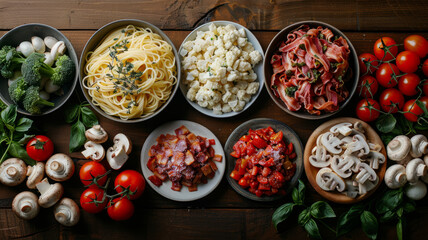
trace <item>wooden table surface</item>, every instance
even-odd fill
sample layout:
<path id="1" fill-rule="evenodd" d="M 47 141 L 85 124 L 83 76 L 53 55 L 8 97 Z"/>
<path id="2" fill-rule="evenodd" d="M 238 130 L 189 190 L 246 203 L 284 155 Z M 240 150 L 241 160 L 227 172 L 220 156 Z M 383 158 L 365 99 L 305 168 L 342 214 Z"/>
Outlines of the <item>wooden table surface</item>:
<path id="1" fill-rule="evenodd" d="M 62 31 L 70 40 L 79 56 L 87 40 L 99 28 L 112 21 L 120 19 L 141 19 L 152 23 L 165 31 L 178 49 L 182 41 L 195 26 L 214 20 L 227 20 L 237 22 L 252 30 L 264 49 L 279 30 L 294 22 L 305 20 L 318 20 L 332 24 L 344 32 L 352 42 L 358 53 L 371 51 L 375 40 L 382 36 L 390 36 L 400 43 L 409 33 L 419 33 L 428 38 L 428 1 L 421 0 L 417 1 L 350 1 L 252 0 L 248 1 L 174 0 L 147 1 L 143 0 L 116 1 L 108 0 L 89 1 L 77 0 L 59 0 L 55 1 L 27 0 L 18 1 L 0 0 L 0 35 L 19 25 L 32 22 L 48 24 Z M 74 227 L 63 227 L 55 221 L 51 209 L 42 209 L 40 215 L 34 220 L 26 221 L 16 218 L 11 209 L 11 203 L 15 195 L 25 189 L 25 184 L 13 188 L 0 185 L 0 239 L 135 239 L 304 239 L 308 238 L 306 232 L 294 221 L 289 222 L 282 233 L 277 234 L 271 222 L 272 213 L 280 204 L 291 200 L 289 196 L 280 202 L 264 203 L 247 200 L 236 193 L 223 177 L 221 184 L 208 196 L 200 200 L 184 203 L 167 200 L 148 187 L 141 198 L 135 201 L 136 212 L 130 220 L 121 223 L 110 220 L 106 213 L 90 214 L 82 211 L 81 221 Z M 161 124 L 172 120 L 185 119 L 203 124 L 213 132 L 224 145 L 230 133 L 243 122 L 253 118 L 266 117 L 283 121 L 297 132 L 304 144 L 312 131 L 324 121 L 301 120 L 285 113 L 271 100 L 264 89 L 256 102 L 246 111 L 235 117 L 224 119 L 211 118 L 196 111 L 188 104 L 180 92 L 175 95 L 173 100 L 163 112 L 152 119 L 139 124 L 125 124 L 117 123 L 97 115 L 101 124 L 112 136 L 120 132 L 127 134 L 133 141 L 133 153 L 124 168 L 141 171 L 139 155 L 145 140 L 152 130 Z M 63 109 L 44 117 L 33 118 L 36 122 L 54 142 L 56 152 L 68 153 L 70 127 L 64 120 Z M 428 228 L 423 226 L 428 223 L 428 205 L 426 199 L 418 202 L 418 211 L 410 216 L 405 234 L 408 239 L 424 239 L 428 233 Z M 84 189 L 76 175 L 64 184 L 66 196 L 78 201 Z M 396 239 L 395 227 L 383 224 L 379 231 L 381 239 Z M 311 188 L 303 173 L 302 178 L 307 185 L 307 201 L 321 200 L 320 196 Z M 354 116 L 355 100 L 336 117 Z M 341 238 L 348 239 L 366 238 L 361 229 L 357 229 Z M 78 85 L 74 95 L 66 105 L 77 102 L 77 97 L 84 98 Z M 344 212 L 350 206 L 332 204 L 337 214 Z M 332 239 L 332 234 L 321 232 Z M 72 154 L 77 160 L 80 154 Z"/>

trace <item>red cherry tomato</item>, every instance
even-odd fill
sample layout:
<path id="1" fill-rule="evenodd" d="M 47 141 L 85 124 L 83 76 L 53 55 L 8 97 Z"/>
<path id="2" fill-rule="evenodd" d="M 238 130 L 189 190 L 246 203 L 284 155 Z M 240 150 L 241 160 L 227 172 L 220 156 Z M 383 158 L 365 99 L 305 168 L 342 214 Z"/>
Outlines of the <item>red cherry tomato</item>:
<path id="1" fill-rule="evenodd" d="M 38 135 L 34 137 L 27 143 L 26 148 L 27 153 L 29 157 L 37 161 L 46 161 L 53 154 L 54 148 L 53 142 L 47 137 L 42 135 Z"/>
<path id="2" fill-rule="evenodd" d="M 360 82 L 357 89 L 358 94 L 363 97 L 368 98 L 373 98 L 373 97 L 376 93 L 378 89 L 378 83 L 374 77 L 369 75 L 364 75 L 360 80 Z"/>
<path id="3" fill-rule="evenodd" d="M 92 188 L 100 186 L 104 186 L 107 180 L 106 170 L 104 166 L 101 163 L 93 161 L 89 161 L 82 166 L 79 173 L 80 179 L 84 186 L 88 186 Z M 102 177 L 100 176 L 105 175 Z M 94 183 L 96 182 L 97 184 Z"/>
<path id="4" fill-rule="evenodd" d="M 131 218 L 134 213 L 134 206 L 132 202 L 128 199 L 126 198 L 122 198 L 118 197 L 120 198 L 116 198 L 111 202 L 110 202 L 108 207 L 107 212 L 110 218 L 117 221 L 122 221 Z"/>
<path id="5" fill-rule="evenodd" d="M 423 114 L 423 110 L 416 104 L 416 100 L 414 99 L 408 101 L 404 104 L 403 111 L 407 113 L 404 113 L 404 117 L 408 120 L 412 122 L 417 122 L 419 116 Z"/>
<path id="6" fill-rule="evenodd" d="M 424 81 L 422 85 L 422 89 L 425 96 L 428 96 L 428 81 Z"/>
<path id="7" fill-rule="evenodd" d="M 399 110 L 401 110 L 404 104 L 404 97 L 402 93 L 398 90 L 394 88 L 388 88 L 381 93 L 379 101 L 382 109 L 386 112 L 391 113 L 395 113 Z"/>
<path id="8" fill-rule="evenodd" d="M 409 51 L 404 51 L 400 53 L 399 53 L 396 59 L 396 64 L 399 70 L 406 73 L 412 73 L 418 70 L 418 67 L 420 63 L 420 59 L 418 55 L 416 53 Z"/>
<path id="9" fill-rule="evenodd" d="M 379 68 L 376 72 L 376 78 L 377 80 L 380 85 L 386 88 L 390 88 L 396 86 L 398 83 L 398 78 L 395 79 L 393 78 L 394 74 L 397 76 L 401 73 L 400 72 L 397 66 L 391 63 L 384 63 L 379 66 Z"/>
<path id="10" fill-rule="evenodd" d="M 103 199 L 105 193 L 104 190 L 97 188 L 87 188 L 82 194 L 80 198 L 80 204 L 82 208 L 83 209 L 87 212 L 92 213 L 98 213 L 100 212 L 106 207 L 107 203 L 107 198 Z M 101 203 L 96 203 L 93 201 L 98 201 Z"/>
<path id="11" fill-rule="evenodd" d="M 417 88 L 420 83 L 420 80 L 419 76 L 413 73 L 410 73 L 400 77 L 398 87 L 401 93 L 402 93 L 407 96 L 412 96 L 417 94 L 418 92 L 418 88 Z"/>
<path id="12" fill-rule="evenodd" d="M 145 180 L 143 176 L 138 172 L 134 170 L 125 170 L 118 175 L 115 180 L 115 187 L 117 192 L 119 193 L 129 187 L 129 190 L 134 193 L 129 195 L 130 199 L 132 200 L 136 199 L 140 197 L 144 191 L 145 187 Z"/>
<path id="13" fill-rule="evenodd" d="M 428 78 L 428 59 L 426 59 L 423 64 L 422 67 L 423 72 L 426 78 L 427 76 Z"/>
<path id="14" fill-rule="evenodd" d="M 411 35 L 407 37 L 406 37 L 404 41 L 404 46 L 405 50 L 413 52 L 417 54 L 420 58 L 424 58 L 428 53 L 428 41 L 423 37 L 419 35 Z"/>
<path id="15" fill-rule="evenodd" d="M 393 46 L 389 48 L 389 53 L 388 51 L 385 55 L 384 46 L 388 46 L 395 45 L 396 43 L 392 38 L 388 37 L 382 37 L 375 42 L 374 47 L 374 53 L 375 55 L 379 60 L 386 61 L 393 59 L 397 54 L 398 50 L 397 46 Z M 383 42 L 385 44 L 382 44 L 382 40 Z"/>
<path id="16" fill-rule="evenodd" d="M 426 109 L 427 108 L 428 110 L 428 96 L 424 96 L 420 98 L 419 97 L 419 101 L 423 103 Z"/>
<path id="17" fill-rule="evenodd" d="M 376 72 L 376 68 L 379 64 L 379 60 L 372 54 L 368 53 L 364 53 L 358 56 L 359 60 L 360 70 L 361 75 L 372 73 Z M 368 71 L 367 67 L 366 63 L 370 63 L 371 66 L 370 67 Z"/>
<path id="18" fill-rule="evenodd" d="M 362 99 L 357 105 L 356 111 L 358 118 L 359 118 L 364 121 L 368 122 L 376 120 L 379 116 L 381 114 L 379 113 L 380 107 L 378 102 L 373 99 L 369 98 L 365 99 Z"/>

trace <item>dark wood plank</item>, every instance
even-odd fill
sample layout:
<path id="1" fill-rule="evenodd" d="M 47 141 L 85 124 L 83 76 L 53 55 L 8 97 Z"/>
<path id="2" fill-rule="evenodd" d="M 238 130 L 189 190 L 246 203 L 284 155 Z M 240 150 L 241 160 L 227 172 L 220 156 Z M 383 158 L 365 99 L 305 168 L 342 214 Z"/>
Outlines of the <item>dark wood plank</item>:
<path id="1" fill-rule="evenodd" d="M 33 0 L 25 0 L 18 3 L 14 1 L 1 1 L 0 6 L 0 29 L 9 29 L 22 24 L 32 22 L 44 23 L 60 29 L 97 29 L 113 20 L 122 19 L 139 19 L 148 21 L 163 29 L 191 29 L 198 25 L 210 20 L 227 20 L 237 22 L 252 29 L 265 30 L 279 30 L 291 23 L 306 20 L 317 20 L 327 22 L 343 30 L 358 31 L 423 31 L 428 29 L 427 23 L 428 19 L 426 12 L 428 8 L 428 2 L 423 0 L 399 1 L 354 1 L 312 0 L 308 1 L 296 0 L 271 0 L 267 1 L 253 0 L 240 0 L 236 1 L 224 0 L 218 1 L 204 0 L 200 1 L 186 0 L 171 0 L 151 1 L 147 0 L 117 1 L 110 0 L 92 1 L 68 0 L 51 1 Z"/>

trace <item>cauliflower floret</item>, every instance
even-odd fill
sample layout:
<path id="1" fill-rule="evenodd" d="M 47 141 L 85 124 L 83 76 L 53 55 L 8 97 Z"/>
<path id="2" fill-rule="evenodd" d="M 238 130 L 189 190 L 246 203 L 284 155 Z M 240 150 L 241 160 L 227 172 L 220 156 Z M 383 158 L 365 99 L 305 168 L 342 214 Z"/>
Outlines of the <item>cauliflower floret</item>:
<path id="1" fill-rule="evenodd" d="M 209 31 L 215 33 L 217 32 L 217 28 L 215 24 L 213 23 L 212 22 L 209 26 Z"/>
<path id="2" fill-rule="evenodd" d="M 250 62 L 250 57 L 248 52 L 242 51 L 241 52 L 240 60 L 241 59 L 245 61 Z"/>
<path id="3" fill-rule="evenodd" d="M 225 78 L 226 76 L 226 72 L 227 72 L 225 67 L 220 67 L 218 71 L 217 72 L 218 76 L 223 80 L 223 78 L 226 82 L 227 79 Z"/>
<path id="4" fill-rule="evenodd" d="M 226 62 L 227 66 L 233 66 L 233 64 L 235 61 L 237 56 L 231 51 L 228 51 L 226 54 Z"/>
<path id="5" fill-rule="evenodd" d="M 244 90 L 248 87 L 248 83 L 244 81 L 238 81 L 236 85 L 234 86 L 240 90 Z"/>
<path id="6" fill-rule="evenodd" d="M 184 48 L 182 48 L 180 52 L 180 54 L 182 57 L 186 56 L 186 55 L 188 52 L 189 51 Z"/>
<path id="7" fill-rule="evenodd" d="M 255 72 L 251 70 L 249 75 L 246 71 L 246 74 L 242 76 L 242 80 L 249 82 L 252 82 L 256 80 L 257 79 L 257 75 L 258 74 L 254 73 Z"/>
<path id="8" fill-rule="evenodd" d="M 243 100 L 244 96 L 246 93 L 246 91 L 244 90 L 238 90 L 237 95 L 237 96 L 239 100 Z"/>
<path id="9" fill-rule="evenodd" d="M 189 84 L 190 88 L 196 88 L 198 91 L 200 87 L 199 81 L 193 81 Z"/>
<path id="10" fill-rule="evenodd" d="M 229 41 L 225 42 L 224 48 L 228 50 L 229 49 L 232 47 L 233 43 Z"/>
<path id="11" fill-rule="evenodd" d="M 244 38 L 246 37 L 246 33 L 244 28 L 242 28 L 238 30 L 238 33 L 239 37 Z"/>
<path id="12" fill-rule="evenodd" d="M 239 37 L 237 41 L 238 46 L 243 47 L 246 45 L 247 41 L 247 39 L 242 37 Z"/>
<path id="13" fill-rule="evenodd" d="M 233 101 L 229 101 L 228 104 L 232 109 L 237 106 L 239 100 L 231 100 Z"/>
<path id="14" fill-rule="evenodd" d="M 195 79 L 193 75 L 191 74 L 190 73 L 190 72 L 186 74 L 186 80 L 189 81 L 193 81 Z"/>
<path id="15" fill-rule="evenodd" d="M 186 96 L 190 101 L 195 101 L 198 90 L 199 89 L 194 88 L 190 88 L 187 93 Z"/>
<path id="16" fill-rule="evenodd" d="M 222 107 L 222 111 L 223 113 L 227 113 L 232 111 L 231 106 L 230 108 L 229 104 L 223 104 Z"/>
<path id="17" fill-rule="evenodd" d="M 237 70 L 240 65 L 241 60 L 239 59 L 237 59 L 233 64 L 232 68 L 235 70 Z"/>
<path id="18" fill-rule="evenodd" d="M 246 90 L 246 93 L 250 95 L 256 94 L 259 88 L 259 84 L 260 86 L 259 82 L 253 82 L 249 84 Z"/>
<path id="19" fill-rule="evenodd" d="M 208 59 L 213 55 L 215 48 L 214 46 L 209 46 L 207 49 L 207 50 L 203 55 L 205 59 Z"/>
<path id="20" fill-rule="evenodd" d="M 237 93 L 239 90 L 239 88 L 235 87 L 233 87 L 230 91 L 232 92 L 230 93 L 236 94 L 237 94 Z"/>
<path id="21" fill-rule="evenodd" d="M 229 101 L 232 95 L 232 93 L 228 91 L 227 90 L 225 94 L 223 94 L 222 99 L 223 102 L 226 103 Z"/>
<path id="22" fill-rule="evenodd" d="M 240 56 L 242 51 L 238 48 L 238 47 L 234 46 L 228 51 L 234 52 L 233 53 L 236 57 Z"/>
<path id="23" fill-rule="evenodd" d="M 228 82 L 232 82 L 238 80 L 239 76 L 237 72 L 235 71 L 231 71 L 228 76 L 227 79 Z"/>
<path id="24" fill-rule="evenodd" d="M 245 61 L 240 61 L 238 69 L 241 73 L 242 72 L 250 71 L 252 68 L 250 63 Z"/>
<path id="25" fill-rule="evenodd" d="M 253 51 L 249 54 L 251 59 L 251 64 L 255 65 L 256 64 L 262 60 L 261 54 L 257 51 Z"/>
<path id="26" fill-rule="evenodd" d="M 238 100 L 236 106 L 232 107 L 232 110 L 236 112 L 243 110 L 244 107 L 246 103 L 245 101 Z"/>
<path id="27" fill-rule="evenodd" d="M 183 48 L 188 51 L 191 51 L 193 47 L 194 43 L 193 41 L 187 41 L 187 42 L 183 44 Z"/>
<path id="28" fill-rule="evenodd" d="M 218 57 L 222 57 L 226 54 L 226 50 L 222 47 L 217 49 L 216 49 L 214 53 L 215 56 Z"/>
<path id="29" fill-rule="evenodd" d="M 197 67 L 200 72 L 205 72 L 208 68 L 208 61 L 206 60 L 199 60 L 197 63 Z"/>
<path id="30" fill-rule="evenodd" d="M 205 108 L 208 107 L 208 102 L 206 101 L 199 101 L 196 103 L 200 106 Z"/>
<path id="31" fill-rule="evenodd" d="M 219 102 L 217 105 L 216 103 L 213 107 L 213 113 L 217 115 L 221 115 L 222 113 L 222 106 Z"/>
<path id="32" fill-rule="evenodd" d="M 224 44 L 222 38 L 217 37 L 217 39 L 215 39 L 213 45 L 217 48 L 223 48 L 224 46 Z"/>
<path id="33" fill-rule="evenodd" d="M 249 42 L 248 41 L 244 47 L 243 46 L 243 51 L 250 52 L 254 51 L 254 49 L 253 45 Z"/>

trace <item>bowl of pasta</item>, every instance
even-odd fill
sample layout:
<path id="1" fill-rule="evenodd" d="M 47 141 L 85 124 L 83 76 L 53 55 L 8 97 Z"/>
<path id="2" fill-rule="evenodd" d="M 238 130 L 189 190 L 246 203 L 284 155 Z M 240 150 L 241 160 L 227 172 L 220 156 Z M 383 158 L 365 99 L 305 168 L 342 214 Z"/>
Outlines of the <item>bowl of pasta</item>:
<path id="1" fill-rule="evenodd" d="M 357 88 L 359 76 L 358 58 L 355 50 L 349 39 L 338 29 L 328 24 L 317 21 L 305 21 L 292 24 L 283 29 L 273 38 L 266 51 L 263 69 L 264 71 L 266 89 L 275 103 L 286 112 L 294 116 L 305 119 L 321 119 L 329 117 L 337 113 L 345 107 L 350 101 Z"/>
<path id="2" fill-rule="evenodd" d="M 80 85 L 86 98 L 95 110 L 105 117 L 118 122 L 127 123 L 132 123 L 144 121 L 153 117 L 163 110 L 172 99 L 177 90 L 181 74 L 181 67 L 179 63 L 177 52 L 171 40 L 159 28 L 145 21 L 132 19 L 124 19 L 109 23 L 95 32 L 85 45 L 80 60 Z"/>

